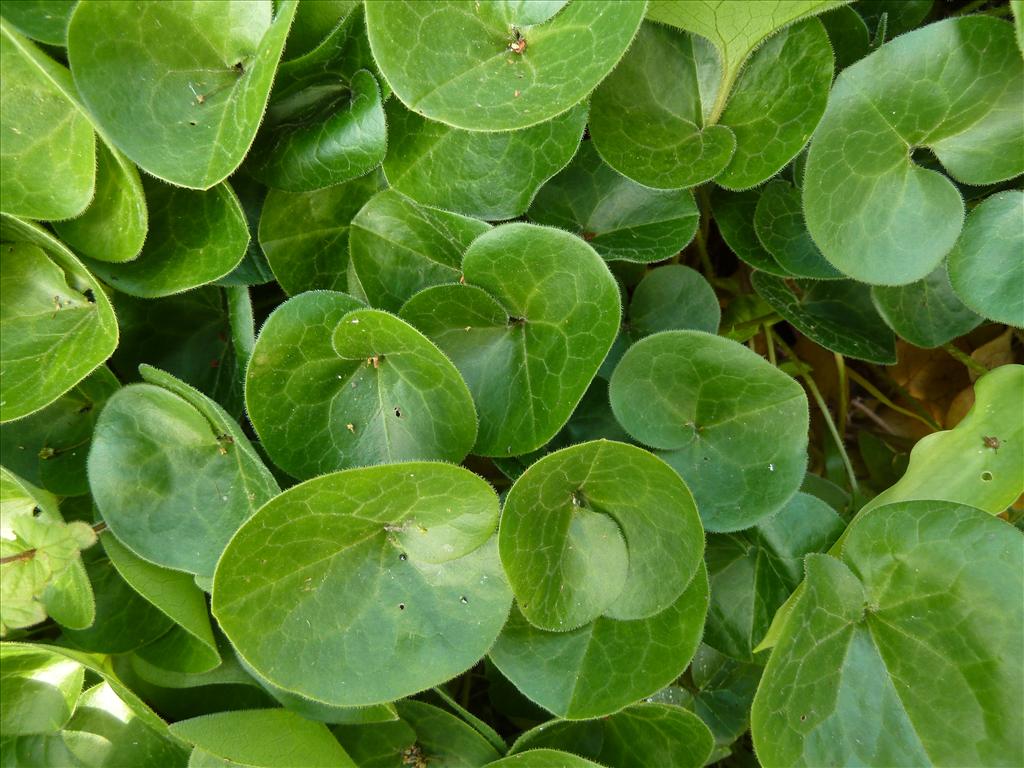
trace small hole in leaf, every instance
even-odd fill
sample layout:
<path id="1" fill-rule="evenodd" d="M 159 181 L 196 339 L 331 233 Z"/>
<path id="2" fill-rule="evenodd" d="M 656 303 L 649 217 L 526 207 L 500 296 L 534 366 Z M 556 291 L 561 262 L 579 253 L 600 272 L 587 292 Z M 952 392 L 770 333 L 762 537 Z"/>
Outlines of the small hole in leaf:
<path id="1" fill-rule="evenodd" d="M 993 478 L 993 474 L 988 471 L 984 471 L 981 475 L 981 480 L 985 482 L 990 482 Z"/>
<path id="2" fill-rule="evenodd" d="M 399 603 L 398 607 L 400 611 L 404 611 L 406 606 L 405 603 Z"/>
<path id="3" fill-rule="evenodd" d="M 800 721 L 802 722 L 806 721 L 807 717 L 807 715 L 805 714 L 800 716 Z"/>
<path id="4" fill-rule="evenodd" d="M 399 556 L 399 560 L 404 562 L 408 560 L 408 557 L 406 553 L 401 553 Z"/>
<path id="5" fill-rule="evenodd" d="M 460 602 L 463 604 L 468 604 L 468 600 L 465 596 L 461 596 L 460 598 Z"/>
<path id="6" fill-rule="evenodd" d="M 402 413 L 399 407 L 395 407 L 394 409 L 394 413 L 397 419 L 402 417 Z"/>
<path id="7" fill-rule="evenodd" d="M 33 517 L 37 517 L 41 515 L 42 511 L 40 507 L 36 506 L 34 506 L 32 510 Z"/>
<path id="8" fill-rule="evenodd" d="M 84 296 L 89 303 L 95 303 L 95 297 L 92 289 L 86 289 L 83 293 Z"/>
<path id="9" fill-rule="evenodd" d="M 189 121 L 189 125 L 192 126 L 196 126 L 198 122 L 194 121 Z"/>

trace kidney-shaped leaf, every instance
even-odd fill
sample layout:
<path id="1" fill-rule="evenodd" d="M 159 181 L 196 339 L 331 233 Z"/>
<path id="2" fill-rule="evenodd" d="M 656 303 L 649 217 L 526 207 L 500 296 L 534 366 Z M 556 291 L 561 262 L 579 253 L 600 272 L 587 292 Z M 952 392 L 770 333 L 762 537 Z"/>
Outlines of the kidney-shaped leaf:
<path id="1" fill-rule="evenodd" d="M 512 747 L 512 754 L 543 747 L 562 749 L 616 768 L 651 768 L 655 766 L 671 766 L 675 768 L 701 768 L 711 755 L 714 739 L 708 727 L 693 713 L 677 706 L 654 703 L 640 703 L 604 718 L 579 722 L 555 721 L 545 723 L 522 734 Z"/>
<path id="2" fill-rule="evenodd" d="M 65 219 L 79 214 L 93 197 L 95 184 L 95 139 L 92 126 L 77 104 L 73 84 L 67 69 L 50 58 L 35 45 L 12 29 L 5 20 L 0 20 L 0 65 L 4 73 L 0 90 L 0 130 L 3 140 L 0 156 L 3 162 L 3 174 L 0 180 L 0 208 L 3 212 L 34 219 Z"/>
<path id="3" fill-rule="evenodd" d="M 721 318 L 721 310 L 714 289 L 702 275 L 689 267 L 677 264 L 669 264 L 649 271 L 634 289 L 630 302 L 628 326 L 631 335 L 636 339 L 664 330 L 699 330 L 716 334 Z"/>
<path id="4" fill-rule="evenodd" d="M 279 489 L 239 426 L 213 401 L 168 374 L 143 365 L 142 374 L 148 383 L 127 386 L 111 396 L 97 422 L 88 468 L 90 486 L 97 508 L 117 538 L 134 552 L 153 563 L 207 577 L 211 576 L 219 555 L 236 528 Z"/>
<path id="5" fill-rule="evenodd" d="M 945 264 L 941 264 L 932 273 L 921 280 L 902 286 L 872 286 L 871 296 L 876 309 L 885 322 L 905 341 L 922 348 L 935 348 L 969 332 L 983 322 L 983 318 L 974 312 L 961 301 L 951 285 Z M 971 270 L 972 276 L 977 275 L 980 281 L 986 281 L 998 291 L 1006 290 L 1011 293 L 1014 280 L 1011 276 L 1013 263 L 1006 269 L 1000 269 L 988 261 L 984 266 Z M 1016 254 L 1024 253 L 1024 232 L 1020 239 Z M 1024 284 L 1024 270 L 1021 270 L 1017 284 Z M 1024 259 L 1016 258 L 1017 263 L 1024 264 Z M 988 280 L 997 275 L 999 280 Z M 1024 209 L 1019 212 L 1024 217 Z"/>
<path id="6" fill-rule="evenodd" d="M 246 376 L 246 397 L 249 415 L 266 449 L 277 465 L 300 479 L 348 467 L 396 461 L 436 459 L 459 462 L 467 455 L 476 438 L 476 423 L 472 397 L 455 367 L 429 340 L 403 320 L 382 311 L 362 308 L 347 295 L 312 291 L 289 300 L 271 315 L 258 338 Z"/>
<path id="7" fill-rule="evenodd" d="M 700 216 L 691 192 L 684 190 L 656 190 L 645 187 L 617 173 L 601 160 L 591 141 L 583 143 L 572 162 L 541 189 L 529 210 L 529 218 L 537 223 L 560 227 L 579 234 L 605 259 L 649 263 L 671 258 L 693 239 Z"/>
<path id="8" fill-rule="evenodd" d="M 559 717 L 576 720 L 599 717 L 612 713 L 666 686 L 682 673 L 699 645 L 708 606 L 708 583 L 706 570 L 701 563 L 690 584 L 673 604 L 658 614 L 644 619 L 625 621 L 602 617 L 578 629 L 567 632 L 549 632 L 532 626 L 516 607 L 490 653 L 490 657 L 501 671 L 525 696 Z"/>
<path id="9" fill-rule="evenodd" d="M 976 509 L 947 502 L 915 501 L 877 507 L 853 524 L 838 556 L 809 555 L 805 588 L 771 655 L 752 707 L 752 732 L 757 753 L 767 765 L 973 765 L 1016 764 L 1024 760 L 1024 733 L 1010 713 L 1024 710 L 1024 634 L 1021 630 L 1021 595 L 1024 590 L 1024 537 L 1010 525 Z"/>
<path id="10" fill-rule="evenodd" d="M 603 615 L 622 620 L 646 618 L 667 608 L 677 599 L 693 576 L 703 551 L 703 533 L 692 495 L 673 469 L 643 449 L 621 443 L 599 440 L 569 447 L 544 457 L 520 475 L 506 497 L 499 534 L 499 552 L 521 612 L 535 627 L 552 631 L 573 630 Z"/>
<path id="11" fill-rule="evenodd" d="M 496 761 L 486 764 L 486 768 L 602 768 L 598 764 L 572 753 L 550 749 L 542 748 L 531 750 L 508 756 Z"/>
<path id="12" fill-rule="evenodd" d="M 0 237 L 4 242 L 0 249 L 0 283 L 3 299 L 0 303 L 0 422 L 23 417 L 48 405 L 70 389 L 106 360 L 118 345 L 118 327 L 112 308 L 104 290 L 71 251 L 45 231 L 35 225 L 4 215 L 0 221 Z"/>
<path id="13" fill-rule="evenodd" d="M 645 4 L 637 0 L 551 0 L 519 4 L 493 0 L 468 3 L 451 0 L 425 3 L 414 0 L 401 0 L 385 3 L 368 3 L 365 10 L 373 56 L 399 99 L 411 109 L 427 118 L 469 130 L 498 131 L 524 128 L 549 119 L 579 103 L 606 76 L 626 50 L 642 20 Z"/>
<path id="14" fill-rule="evenodd" d="M 390 150 L 383 164 L 390 186 L 421 203 L 489 220 L 511 219 L 525 212 L 541 184 L 565 166 L 579 147 L 587 116 L 586 104 L 578 105 L 555 118 L 522 130 L 505 132 L 486 132 L 462 130 L 426 119 L 392 99 L 387 108 Z"/>
<path id="15" fill-rule="evenodd" d="M 584 241 L 560 230 L 515 222 L 492 229 L 474 240 L 464 256 L 462 269 L 466 285 L 438 285 L 418 293 L 404 305 L 401 314 L 433 340 L 453 361 L 471 390 L 481 422 L 474 453 L 490 456 L 515 456 L 535 450 L 551 439 L 569 418 L 611 346 L 620 325 L 621 306 L 617 284 L 602 259 Z"/>
<path id="16" fill-rule="evenodd" d="M 1024 88 L 1024 65 L 1009 23 L 981 15 L 947 19 L 903 35 L 844 71 L 835 82 L 825 114 L 815 133 L 808 156 L 803 197 L 809 231 L 825 257 L 842 272 L 866 283 L 902 285 L 928 276 L 953 247 L 963 226 L 964 205 L 958 190 L 942 173 L 916 165 L 912 155 L 915 147 L 929 147 L 955 179 L 973 185 L 998 182 L 1024 172 L 1024 116 L 1019 95 Z"/>
<path id="17" fill-rule="evenodd" d="M 280 3 L 273 19 L 271 0 L 231 0 L 219 3 L 164 2 L 135 4 L 112 0 L 92 0 L 78 4 L 68 30 L 68 55 L 77 90 L 99 126 L 119 149 L 150 174 L 178 185 L 206 190 L 224 179 L 240 164 L 255 137 L 297 2 L 290 0 Z"/>
<path id="18" fill-rule="evenodd" d="M 498 515 L 497 497 L 486 482 L 461 467 L 438 463 L 406 463 L 355 469 L 319 477 L 290 489 L 263 507 L 233 538 L 219 563 L 213 587 L 213 613 L 243 660 L 274 685 L 313 700 L 338 706 L 361 706 L 393 700 L 444 682 L 475 664 L 493 643 L 507 617 L 511 595 L 499 565 L 493 533 Z"/>
<path id="19" fill-rule="evenodd" d="M 712 531 L 728 531 L 746 528 L 780 509 L 797 492 L 805 472 L 809 412 L 806 397 L 799 384 L 756 354 L 735 341 L 697 331 L 666 331 L 643 339 L 628 350 L 613 373 L 610 384 L 610 399 L 617 418 L 635 439 L 654 448 L 680 474 L 693 491 L 705 527 Z"/>
<path id="20" fill-rule="evenodd" d="M 825 279 L 842 277 L 841 273 L 825 260 L 811 238 L 804 221 L 800 190 L 785 180 L 777 179 L 766 185 L 758 198 L 754 214 L 753 223 L 758 240 L 785 271 L 800 277 Z"/>

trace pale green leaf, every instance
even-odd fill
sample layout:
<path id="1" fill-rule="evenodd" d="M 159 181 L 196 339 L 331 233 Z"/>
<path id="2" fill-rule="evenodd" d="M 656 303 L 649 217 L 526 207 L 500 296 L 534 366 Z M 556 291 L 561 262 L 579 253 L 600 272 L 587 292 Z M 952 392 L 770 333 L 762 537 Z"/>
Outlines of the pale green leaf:
<path id="1" fill-rule="evenodd" d="M 498 516 L 497 497 L 485 481 L 462 468 L 440 463 L 405 463 L 355 469 L 315 478 L 288 490 L 264 506 L 233 538 L 218 565 L 213 588 L 213 613 L 240 656 L 273 684 L 314 701 L 339 706 L 360 706 L 388 701 L 431 687 L 469 669 L 489 649 L 505 621 L 511 596 L 498 562 L 494 531 Z"/>
<path id="2" fill-rule="evenodd" d="M 628 47 L 643 17 L 645 3 L 634 0 L 559 0 L 533 3 L 487 0 L 471 3 L 443 0 L 429 4 L 411 0 L 367 4 L 367 25 L 374 58 L 398 98 L 409 108 L 427 118 L 468 130 L 499 131 L 526 128 L 561 114 L 584 99 L 611 70 Z"/>
<path id="3" fill-rule="evenodd" d="M 630 334 L 635 340 L 665 330 L 697 330 L 713 333 L 717 333 L 721 316 L 721 310 L 714 290 L 704 277 L 691 268 L 676 264 L 670 264 L 650 271 L 634 289 L 629 306 L 628 325 Z"/>
<path id="4" fill-rule="evenodd" d="M 50 652 L 45 647 L 3 643 L 0 647 L 0 657 L 3 663 L 0 667 L 0 724 L 5 738 L 19 735 L 52 733 L 58 731 L 70 718 L 82 691 L 84 672 L 80 664 Z"/>
<path id="5" fill-rule="evenodd" d="M 779 510 L 798 490 L 805 471 L 809 412 L 806 397 L 799 384 L 755 353 L 734 341 L 697 331 L 665 331 L 639 341 L 626 352 L 610 380 L 610 399 L 617 418 L 634 438 L 651 447 L 680 474 L 692 490 L 705 528 L 717 532 L 745 529 Z"/>
<path id="6" fill-rule="evenodd" d="M 222 181 L 238 167 L 252 143 L 264 111 L 276 68 L 297 3 L 292 0 L 281 2 L 273 19 L 270 0 L 221 0 L 201 3 L 165 2 L 136 5 L 115 0 L 92 0 L 77 5 L 68 29 L 68 56 L 77 89 L 93 118 L 116 147 L 150 174 L 173 184 L 207 190 Z"/>

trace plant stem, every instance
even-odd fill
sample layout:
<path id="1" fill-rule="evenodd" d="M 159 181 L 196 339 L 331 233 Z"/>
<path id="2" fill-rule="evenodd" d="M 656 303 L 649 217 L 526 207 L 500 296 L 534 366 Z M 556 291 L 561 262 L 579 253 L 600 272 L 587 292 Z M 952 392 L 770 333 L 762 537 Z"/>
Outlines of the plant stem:
<path id="1" fill-rule="evenodd" d="M 941 347 L 952 357 L 961 363 L 970 370 L 981 375 L 988 373 L 989 369 L 962 351 L 951 342 L 948 342 Z"/>
<path id="2" fill-rule="evenodd" d="M 839 398 L 838 425 L 840 434 L 845 435 L 847 429 L 849 406 L 849 381 L 846 372 L 845 357 L 838 353 L 834 353 L 836 363 L 838 380 Z"/>
<path id="3" fill-rule="evenodd" d="M 0 565 L 4 565 L 21 560 L 27 560 L 33 558 L 37 552 L 37 548 L 31 548 L 15 554 L 0 558 Z M 107 525 L 104 521 L 93 525 L 93 531 L 98 534 L 107 529 Z"/>
<path id="4" fill-rule="evenodd" d="M 766 324 L 764 327 L 764 332 L 769 361 L 773 366 L 777 366 L 776 353 L 771 326 Z"/>
<path id="5" fill-rule="evenodd" d="M 924 424 L 933 430 L 939 430 L 940 426 L 932 420 L 900 406 L 896 404 L 869 381 L 854 370 L 854 369 L 850 368 L 846 371 L 850 378 L 866 390 L 874 397 L 892 410 L 914 419 Z"/>
<path id="6" fill-rule="evenodd" d="M 239 375 L 244 379 L 245 371 L 255 343 L 255 331 L 253 309 L 248 286 L 230 286 L 225 289 L 230 327 Z"/>
<path id="7" fill-rule="evenodd" d="M 836 445 L 847 472 L 851 490 L 855 497 L 859 492 L 859 485 L 851 461 L 847 452 L 841 435 L 834 421 L 826 403 L 812 376 L 807 373 L 801 373 L 800 376 L 817 404 Z M 776 334 L 775 341 L 791 361 L 802 366 L 802 362 L 788 345 Z"/>

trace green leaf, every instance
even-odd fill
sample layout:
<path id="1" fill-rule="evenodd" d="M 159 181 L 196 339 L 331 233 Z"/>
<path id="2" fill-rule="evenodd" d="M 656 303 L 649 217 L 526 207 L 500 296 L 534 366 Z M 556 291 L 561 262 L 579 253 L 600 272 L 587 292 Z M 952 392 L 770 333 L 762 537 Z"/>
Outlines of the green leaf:
<path id="1" fill-rule="evenodd" d="M 54 231 L 69 245 L 85 256 L 102 261 L 120 262 L 133 260 L 141 252 L 148 230 L 148 212 L 144 192 L 137 168 L 118 151 L 109 147 L 102 141 L 98 141 L 96 154 L 97 162 L 95 195 L 86 210 L 76 218 L 54 223 Z"/>
<path id="2" fill-rule="evenodd" d="M 262 768 L 289 768 L 296 765 L 296 756 L 301 755 L 302 765 L 311 768 L 356 768 L 356 765 L 323 724 L 311 722 L 285 710 L 267 709 L 217 713 L 172 724 L 171 730 L 175 735 L 222 759 Z"/>
<path id="3" fill-rule="evenodd" d="M 694 687 L 692 710 L 710 727 L 718 745 L 728 745 L 740 738 L 749 727 L 749 711 L 762 671 L 762 666 L 739 662 L 719 653 L 707 645 L 702 645 L 697 651 L 689 668 L 690 677 Z"/>
<path id="4" fill-rule="evenodd" d="M 1024 85 L 1024 66 L 1010 24 L 981 15 L 944 20 L 901 36 L 843 72 L 837 80 L 808 154 L 803 197 L 808 229 L 827 260 L 849 276 L 872 284 L 901 285 L 927 277 L 953 247 L 962 228 L 964 207 L 959 191 L 943 174 L 914 163 L 913 149 L 923 146 L 931 149 L 950 175 L 962 183 L 977 185 L 1003 181 L 1024 172 L 1024 113 L 1020 109 L 1020 93 Z"/>
<path id="5" fill-rule="evenodd" d="M 430 119 L 468 130 L 503 131 L 529 127 L 559 115 L 584 99 L 608 73 L 625 52 L 642 20 L 645 4 L 632 0 L 549 0 L 539 3 L 512 3 L 483 0 L 479 5 L 443 0 L 429 4 L 404 0 L 385 4 L 371 3 L 366 6 L 367 27 L 374 58 L 399 99 L 410 109 Z"/>
<path id="6" fill-rule="evenodd" d="M 318 47 L 341 23 L 359 5 L 358 0 L 319 0 L 309 3 L 300 3 L 289 32 L 283 59 L 288 60 L 303 56 Z"/>
<path id="7" fill-rule="evenodd" d="M 941 264 L 931 274 L 919 281 L 903 286 L 872 286 L 871 293 L 873 302 L 879 314 L 898 336 L 919 348 L 936 348 L 971 331 L 984 320 L 965 306 L 954 291 L 945 265 Z M 1005 280 L 1008 270 L 1001 271 L 1001 279 Z M 1017 252 L 1024 252 L 1024 239 Z M 984 279 L 985 272 L 975 272 Z M 1024 280 L 1024 270 L 1020 276 Z"/>
<path id="8" fill-rule="evenodd" d="M 994 515 L 1004 512 L 1024 491 L 1024 466 L 1020 461 L 1020 446 L 1024 445 L 1024 412 L 1017 406 L 1024 387 L 1024 366 L 1012 364 L 1001 366 L 979 378 L 974 386 L 975 402 L 970 411 L 953 429 L 930 434 L 918 441 L 911 452 L 907 470 L 897 483 L 871 500 L 862 512 L 881 505 L 917 499 L 938 499 L 982 509 Z"/>
<path id="9" fill-rule="evenodd" d="M 387 108 L 390 148 L 383 167 L 391 187 L 421 203 L 488 220 L 511 219 L 525 213 L 541 185 L 569 163 L 580 144 L 587 117 L 586 104 L 581 104 L 552 119 L 522 130 L 505 132 L 485 132 L 462 130 L 426 119 L 392 99 Z"/>
<path id="10" fill-rule="evenodd" d="M 755 272 L 750 279 L 754 289 L 774 309 L 802 333 L 818 344 L 832 351 L 852 358 L 885 365 L 893 364 L 897 361 L 895 336 L 880 315 L 873 302 L 870 287 L 852 280 L 819 281 L 813 280 L 785 280 L 763 272 Z"/>
<path id="11" fill-rule="evenodd" d="M 832 48 L 824 28 L 817 19 L 806 19 L 776 33 L 753 54 L 736 81 L 718 123 L 731 131 L 735 138 L 736 150 L 724 171 L 715 178 L 717 184 L 730 189 L 744 189 L 753 187 L 772 177 L 794 158 L 806 144 L 825 111 L 834 68 Z M 760 7 L 760 3 L 742 5 L 747 14 Z M 735 38 L 728 43 L 732 48 Z"/>
<path id="12" fill-rule="evenodd" d="M 841 71 L 866 55 L 872 50 L 868 27 L 858 11 L 849 6 L 841 6 L 822 15 L 820 19 L 829 35 L 836 61 L 836 70 Z M 925 0 L 930 4 L 931 0 Z"/>
<path id="13" fill-rule="evenodd" d="M 779 179 L 771 182 L 765 186 L 758 199 L 753 219 L 754 227 L 758 239 L 764 248 L 787 273 L 800 277 L 824 279 L 839 278 L 843 275 L 824 259 L 807 230 L 803 215 L 800 190 L 787 181 Z"/>
<path id="14" fill-rule="evenodd" d="M 80 664 L 50 652 L 45 647 L 4 643 L 0 648 L 0 703 L 0 724 L 5 738 L 19 735 L 52 733 L 58 731 L 70 718 L 82 691 L 84 672 Z"/>
<path id="15" fill-rule="evenodd" d="M 136 655 L 164 669 L 191 674 L 207 673 L 222 663 L 213 634 L 205 597 L 189 574 L 156 565 L 140 558 L 109 533 L 102 535 L 104 548 L 111 562 L 121 576 L 134 590 L 174 623 L 174 627 L 156 641 L 139 650 Z"/>
<path id="16" fill-rule="evenodd" d="M 83 629 L 64 629 L 62 637 L 72 647 L 89 652 L 107 654 L 127 653 L 157 639 L 171 628 L 173 622 L 141 596 L 123 579 L 105 554 L 98 548 L 85 553 L 85 566 L 95 597 L 95 619 L 90 626 Z M 112 538 L 107 533 L 106 540 Z"/>
<path id="17" fill-rule="evenodd" d="M 0 12 L 6 20 L 23 34 L 41 42 L 53 45 L 66 45 L 68 24 L 72 11 L 79 0 L 1 0 L 0 5 Z"/>
<path id="18" fill-rule="evenodd" d="M 121 292 L 144 298 L 156 298 L 182 292 L 218 279 L 230 273 L 244 257 L 250 239 L 244 212 L 236 195 L 226 182 L 206 191 L 198 191 L 171 186 L 145 176 L 142 181 L 149 209 L 149 231 L 141 253 L 133 261 L 117 264 L 87 258 L 88 266 L 106 282 Z"/>
<path id="19" fill-rule="evenodd" d="M 206 190 L 221 182 L 238 167 L 255 137 L 296 5 L 294 0 L 281 2 L 272 21 L 270 1 L 231 0 L 227 3 L 158 3 L 135 6 L 114 0 L 91 0 L 77 6 L 68 31 L 68 56 L 78 91 L 94 119 L 115 146 L 147 172 L 172 184 Z"/>
<path id="20" fill-rule="evenodd" d="M 933 6 L 933 0 L 858 0 L 856 8 L 867 24 L 874 33 L 881 24 L 883 13 L 885 17 L 886 36 L 891 39 L 915 28 L 927 17 Z"/>
<path id="21" fill-rule="evenodd" d="M 69 735 L 96 735 L 99 739 L 81 744 L 73 741 L 68 743 L 74 754 L 86 760 L 88 765 L 115 766 L 162 766 L 168 768 L 184 768 L 187 761 L 187 749 L 167 735 L 165 728 L 157 732 L 144 722 L 121 698 L 109 683 L 101 682 L 83 693 L 73 716 L 64 731 L 65 741 Z"/>
<path id="22" fill-rule="evenodd" d="M 451 212 L 424 206 L 392 189 L 378 193 L 352 218 L 349 236 L 350 263 L 369 302 L 374 306 L 397 312 L 405 302 L 417 292 L 432 285 L 459 282 L 463 256 L 472 241 L 490 228 L 486 223 Z"/>
<path id="23" fill-rule="evenodd" d="M 494 228 L 478 237 L 466 251 L 462 267 L 466 285 L 435 286 L 418 293 L 402 308 L 402 317 L 416 325 L 452 359 L 472 392 L 481 423 L 473 453 L 488 456 L 513 456 L 533 451 L 549 441 L 569 418 L 611 346 L 619 327 L 621 308 L 617 284 L 602 260 L 585 242 L 563 231 L 515 222 Z"/>
<path id="24" fill-rule="evenodd" d="M 755 220 L 756 210 L 762 193 L 759 188 L 736 193 L 715 187 L 710 196 L 714 220 L 722 237 L 726 244 L 738 258 L 757 270 L 781 277 L 791 277 L 789 271 L 783 268 L 763 246 L 755 228 Z"/>
<path id="25" fill-rule="evenodd" d="M 689 662 L 700 641 L 708 605 L 707 571 L 701 564 L 689 585 L 672 606 L 649 618 L 625 622 L 603 616 L 578 629 L 567 632 L 549 632 L 533 627 L 515 607 L 508 622 L 490 652 L 490 657 L 502 673 L 528 698 L 559 717 L 575 720 L 599 717 L 615 712 L 662 688 L 680 675 Z"/>
<path id="26" fill-rule="evenodd" d="M 798 490 L 806 468 L 808 409 L 805 393 L 797 382 L 737 342 L 697 331 L 666 331 L 643 339 L 627 350 L 610 381 L 610 399 L 617 418 L 634 438 L 651 447 L 682 476 L 693 492 L 705 529 L 718 532 L 747 528 L 782 508 Z"/>
<path id="27" fill-rule="evenodd" d="M 78 496 L 89 492 L 86 476 L 86 460 L 96 418 L 107 399 L 120 385 L 108 368 L 100 367 L 51 404 L 27 417 L 0 425 L 0 449 L 6 466 L 30 482 L 60 496 Z"/>
<path id="28" fill-rule="evenodd" d="M 602 615 L 624 621 L 648 618 L 673 605 L 694 576 L 703 551 L 703 531 L 690 491 L 670 467 L 642 449 L 620 443 L 597 441 L 574 446 L 550 454 L 531 466 L 516 481 L 506 498 L 499 531 L 499 553 L 520 611 L 533 626 L 550 631 L 567 631 L 586 625 Z"/>
<path id="29" fill-rule="evenodd" d="M 772 0 L 750 3 L 745 0 L 720 0 L 716 2 L 702 0 L 680 3 L 669 0 L 650 0 L 646 18 L 695 33 L 710 41 L 717 51 L 721 62 L 722 82 L 718 89 L 718 98 L 713 113 L 716 117 L 722 112 L 733 86 L 750 55 L 773 35 L 798 20 L 821 13 L 843 4 L 847 0 Z"/>
<path id="30" fill-rule="evenodd" d="M 509 756 L 488 764 L 486 768 L 602 768 L 599 765 L 574 754 L 556 750 L 546 749 L 536 749 Z"/>
<path id="31" fill-rule="evenodd" d="M 704 42 L 678 31 L 652 24 L 643 24 L 634 43 L 617 68 L 596 90 L 591 101 L 590 130 L 596 149 L 612 168 L 645 186 L 663 189 L 695 186 L 716 177 L 728 164 L 737 146 L 733 132 L 708 120 L 702 108 L 702 97 L 710 79 L 716 76 L 712 53 Z"/>
<path id="32" fill-rule="evenodd" d="M 628 320 L 630 334 L 635 340 L 665 330 L 699 330 L 714 334 L 718 331 L 721 315 L 721 310 L 714 290 L 704 277 L 691 268 L 676 264 L 670 264 L 650 271 L 635 288 L 630 302 Z"/>
<path id="33" fill-rule="evenodd" d="M 753 649 L 764 636 L 777 610 L 803 578 L 803 556 L 810 552 L 823 552 L 833 544 L 845 527 L 843 521 L 824 501 L 799 492 L 782 510 L 768 520 L 740 533 L 709 535 L 706 556 L 711 587 L 711 601 L 704 640 L 711 647 L 733 658 L 749 662 L 754 660 Z"/>
<path id="34" fill-rule="evenodd" d="M 712 734 L 696 715 L 679 707 L 662 704 L 640 703 L 604 718 L 580 722 L 556 721 L 545 723 L 522 734 L 511 749 L 513 754 L 536 748 L 559 748 L 616 768 L 648 768 L 652 766 L 672 766 L 676 768 L 701 768 L 710 756 L 714 743 Z"/>
<path id="35" fill-rule="evenodd" d="M 949 277 L 955 292 L 971 309 L 994 321 L 1024 328 L 1024 296 L 1019 288 L 1024 280 L 1024 260 L 1020 256 L 1024 249 L 1024 233 L 1019 225 L 1024 207 L 1024 193 L 1020 190 L 1008 190 L 991 196 L 970 212 L 960 237 L 948 258 Z"/>
<path id="36" fill-rule="evenodd" d="M 168 374 L 145 366 L 142 372 L 148 383 L 129 385 L 111 396 L 97 422 L 88 468 L 89 482 L 98 509 L 115 536 L 135 553 L 156 564 L 209 577 L 228 540 L 243 521 L 279 491 L 276 483 L 237 424 L 214 402 Z"/>
<path id="37" fill-rule="evenodd" d="M 682 250 L 693 238 L 698 226 L 699 213 L 692 194 L 685 190 L 654 190 L 640 185 L 614 171 L 601 160 L 591 141 L 583 143 L 570 165 L 540 189 L 529 210 L 529 218 L 537 223 L 560 227 L 581 235 L 604 259 L 648 263 L 670 258 Z"/>
<path id="38" fill-rule="evenodd" d="M 381 163 L 387 149 L 387 131 L 380 87 L 372 71 L 373 63 L 366 40 L 362 12 L 357 10 L 348 15 L 321 45 L 302 57 L 286 62 L 279 68 L 264 122 L 256 139 L 247 167 L 254 176 L 269 186 L 295 192 L 317 190 L 362 176 Z"/>
<path id="39" fill-rule="evenodd" d="M 345 290 L 347 286 L 346 273 L 349 262 L 350 222 L 368 200 L 380 189 L 381 181 L 377 175 L 373 174 L 349 182 L 313 192 L 299 193 L 271 190 L 265 200 L 259 222 L 259 241 L 276 279 L 290 296 L 314 289 Z"/>
<path id="40" fill-rule="evenodd" d="M 1021 576 L 1024 571 L 1024 540 L 1018 530 L 976 509 L 940 501 L 918 501 L 878 506 L 852 526 L 838 556 L 812 555 L 808 557 L 806 587 L 772 654 L 753 705 L 752 728 L 755 747 L 765 764 L 981 765 L 1024 760 L 1024 737 L 1008 713 L 1024 709 L 1024 646 L 1019 628 Z M 875 717 L 865 719 L 864 708 L 869 706 Z"/>
<path id="41" fill-rule="evenodd" d="M 497 497 L 488 484 L 465 469 L 441 463 L 405 463 L 355 469 L 315 478 L 287 491 L 264 506 L 233 538 L 218 565 L 213 588 L 213 613 L 241 657 L 274 685 L 315 701 L 337 706 L 360 706 L 393 700 L 441 683 L 474 665 L 492 644 L 507 616 L 511 596 L 499 565 L 493 533 L 498 515 Z"/>
<path id="42" fill-rule="evenodd" d="M 33 43 L 20 35 L 2 19 L 0 26 L 0 64 L 4 75 L 0 93 L 0 133 L 3 137 L 3 146 L 0 152 L 4 168 L 0 189 L 3 212 L 32 219 L 65 219 L 75 216 L 84 210 L 93 196 L 95 188 L 95 140 L 92 126 L 77 104 L 74 87 L 68 70 L 47 56 Z"/>
<path id="43" fill-rule="evenodd" d="M 289 300 L 271 315 L 259 336 L 246 377 L 247 411 L 267 451 L 279 467 L 301 479 L 348 467 L 397 461 L 439 459 L 458 463 L 470 452 L 477 433 L 472 397 L 454 366 L 427 338 L 401 319 L 379 310 L 365 309 L 345 294 L 312 292 Z"/>
<path id="44" fill-rule="evenodd" d="M 118 328 L 108 297 L 98 282 L 66 247 L 38 226 L 4 215 L 0 220 L 0 237 L 4 242 L 0 271 L 3 299 L 0 308 L 0 421 L 8 421 L 26 416 L 47 406 L 87 376 L 110 356 L 118 342 Z"/>

